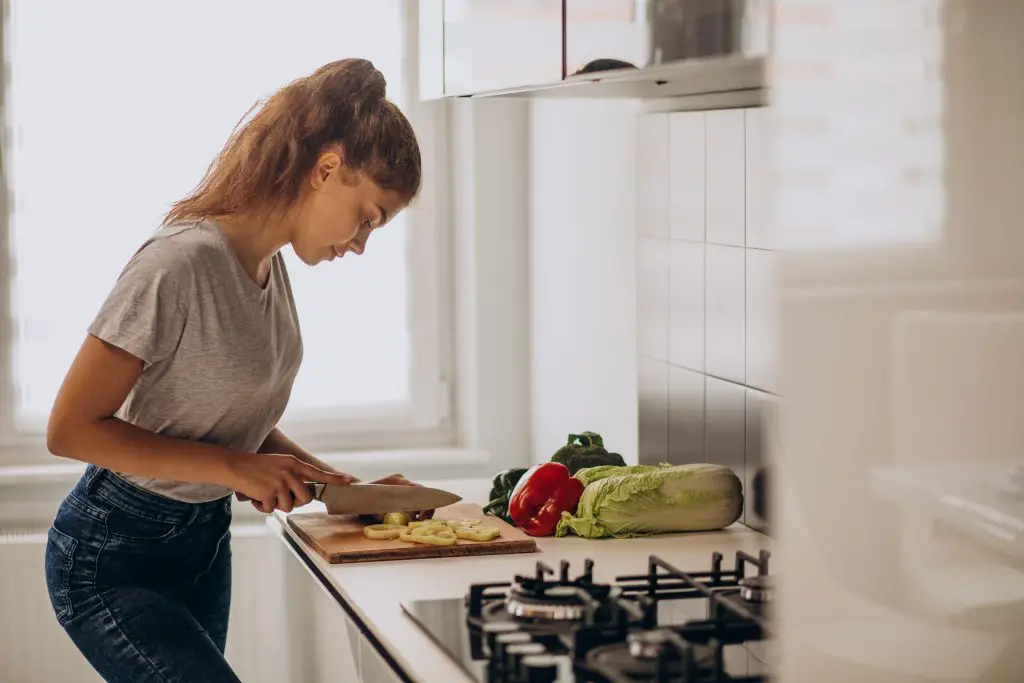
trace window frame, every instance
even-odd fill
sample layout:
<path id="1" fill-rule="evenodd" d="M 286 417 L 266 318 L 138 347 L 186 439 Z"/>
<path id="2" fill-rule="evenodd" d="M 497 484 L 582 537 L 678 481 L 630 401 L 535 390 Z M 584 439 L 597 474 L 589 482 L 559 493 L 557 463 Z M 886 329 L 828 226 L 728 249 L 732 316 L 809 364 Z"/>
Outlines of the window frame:
<path id="1" fill-rule="evenodd" d="M 453 300 L 451 284 L 450 233 L 448 207 L 448 120 L 445 101 L 420 101 L 419 10 L 417 0 L 401 0 L 403 48 L 402 64 L 404 112 L 417 130 L 423 162 L 423 185 L 419 196 L 403 213 L 407 232 L 406 251 L 408 299 L 407 312 L 411 356 L 410 371 L 411 404 L 386 404 L 330 409 L 311 415 L 282 419 L 280 428 L 310 452 L 324 452 L 454 446 L 456 435 L 452 406 L 454 332 L 451 324 Z M 6 110 L 7 77 L 0 86 L 0 464 L 38 463 L 41 456 L 47 456 L 44 424 L 28 429 L 16 422 L 17 390 L 13 361 L 17 322 L 13 319 L 12 282 L 17 266 L 12 262 L 11 227 L 12 200 L 3 150 L 8 148 L 12 135 Z M 6 38 L 10 8 L 4 2 L 0 7 L 0 53 L 7 65 Z"/>

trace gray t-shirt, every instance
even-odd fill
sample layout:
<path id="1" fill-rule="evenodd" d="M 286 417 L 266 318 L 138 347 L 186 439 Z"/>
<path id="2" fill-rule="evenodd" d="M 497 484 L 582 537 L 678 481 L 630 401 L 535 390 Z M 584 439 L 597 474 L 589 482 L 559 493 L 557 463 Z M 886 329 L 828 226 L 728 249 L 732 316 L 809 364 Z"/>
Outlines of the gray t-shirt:
<path id="1" fill-rule="evenodd" d="M 282 254 L 274 255 L 267 284 L 262 288 L 246 274 L 228 238 L 212 219 L 160 229 L 131 258 L 89 329 L 90 334 L 143 360 L 143 372 L 116 417 L 150 431 L 168 436 L 222 445 L 241 452 L 255 452 L 283 415 L 302 356 L 302 340 L 291 288 Z M 218 485 L 188 483 L 122 474 L 133 483 L 158 494 L 188 502 L 205 502 L 228 496 L 232 490 Z"/>

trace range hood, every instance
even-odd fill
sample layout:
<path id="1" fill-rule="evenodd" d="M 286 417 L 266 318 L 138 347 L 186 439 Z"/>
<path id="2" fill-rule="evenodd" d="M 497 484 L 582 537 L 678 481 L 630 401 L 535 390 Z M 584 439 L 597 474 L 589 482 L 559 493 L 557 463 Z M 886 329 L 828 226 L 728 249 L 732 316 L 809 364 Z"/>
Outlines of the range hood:
<path id="1" fill-rule="evenodd" d="M 426 0 L 419 5 L 419 28 L 421 63 L 421 93 L 427 100 L 439 97 L 495 97 L 583 99 L 625 98 L 651 100 L 690 98 L 728 102 L 725 106 L 757 106 L 767 104 L 768 64 L 771 54 L 773 0 L 517 0 Z"/>
<path id="2" fill-rule="evenodd" d="M 761 57 L 725 56 L 681 61 L 635 69 L 621 69 L 568 76 L 563 80 L 552 83 L 507 88 L 454 96 L 461 97 L 510 97 L 586 99 L 619 98 L 651 99 L 702 96 L 726 96 L 743 101 L 737 106 L 766 106 L 768 93 L 767 60 Z"/>

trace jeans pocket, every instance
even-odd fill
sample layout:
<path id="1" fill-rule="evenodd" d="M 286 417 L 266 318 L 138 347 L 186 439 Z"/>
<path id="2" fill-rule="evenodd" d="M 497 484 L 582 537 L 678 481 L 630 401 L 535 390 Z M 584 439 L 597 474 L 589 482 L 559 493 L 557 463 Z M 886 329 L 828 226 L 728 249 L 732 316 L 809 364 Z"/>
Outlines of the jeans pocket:
<path id="1" fill-rule="evenodd" d="M 143 541 L 160 541 L 173 537 L 179 532 L 179 528 L 174 523 L 140 516 L 126 511 L 117 507 L 112 507 L 106 517 L 106 525 L 108 536 L 113 539 L 132 542 Z"/>
<path id="2" fill-rule="evenodd" d="M 48 531 L 48 540 L 45 552 L 45 576 L 50 600 L 58 622 L 62 627 L 73 615 L 73 606 L 70 594 L 70 582 L 78 540 L 52 527 Z"/>

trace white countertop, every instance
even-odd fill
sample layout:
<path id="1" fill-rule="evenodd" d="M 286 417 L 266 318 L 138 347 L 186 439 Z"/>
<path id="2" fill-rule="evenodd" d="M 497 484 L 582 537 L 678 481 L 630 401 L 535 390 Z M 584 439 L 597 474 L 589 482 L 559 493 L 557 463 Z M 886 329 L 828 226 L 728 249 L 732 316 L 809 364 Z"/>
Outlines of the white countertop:
<path id="1" fill-rule="evenodd" d="M 409 677 L 421 683 L 462 683 L 470 680 L 402 610 L 401 604 L 410 600 L 464 597 L 471 583 L 511 580 L 514 574 L 532 574 L 539 559 L 556 568 L 561 559 L 569 560 L 577 573 L 581 571 L 586 558 L 595 560 L 595 580 L 610 580 L 617 575 L 645 572 L 647 555 L 655 554 L 684 569 L 709 567 L 712 552 L 719 551 L 726 555 L 726 562 L 731 564 L 731 556 L 737 549 L 752 553 L 769 546 L 771 539 L 742 525 L 735 525 L 719 532 L 668 535 L 624 540 L 588 540 L 575 537 L 538 539 L 539 553 L 514 555 L 446 558 L 331 565 L 300 541 L 284 521 L 286 514 L 278 513 L 267 520 L 276 534 L 289 537 L 319 575 L 328 582 L 359 620 L 370 630 Z M 470 501 L 481 501 L 489 489 L 489 482 L 474 480 L 428 483 L 457 493 Z"/>

